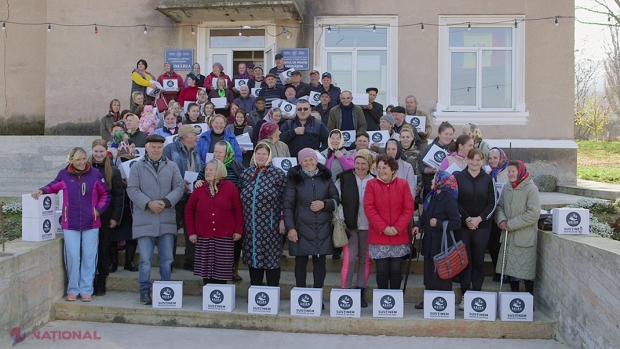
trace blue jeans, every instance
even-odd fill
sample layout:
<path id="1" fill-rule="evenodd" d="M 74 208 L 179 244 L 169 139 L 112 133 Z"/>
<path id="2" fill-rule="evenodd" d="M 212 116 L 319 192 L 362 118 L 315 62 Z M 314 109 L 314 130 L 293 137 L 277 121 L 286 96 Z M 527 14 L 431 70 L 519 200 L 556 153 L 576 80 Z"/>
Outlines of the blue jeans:
<path id="1" fill-rule="evenodd" d="M 151 265 L 155 242 L 156 237 L 141 237 L 137 239 L 138 243 L 138 250 L 140 255 L 139 266 L 139 276 L 138 281 L 140 294 L 150 292 L 152 284 L 150 281 Z M 157 238 L 160 274 L 162 281 L 170 281 L 171 269 L 171 265 L 173 261 L 172 250 L 173 252 L 174 234 L 163 234 Z"/>
<path id="2" fill-rule="evenodd" d="M 86 295 L 92 295 L 93 291 L 93 284 L 96 268 L 98 251 L 99 229 L 97 228 L 82 231 L 70 230 L 64 230 L 64 251 L 65 265 L 68 277 L 67 294 Z"/>

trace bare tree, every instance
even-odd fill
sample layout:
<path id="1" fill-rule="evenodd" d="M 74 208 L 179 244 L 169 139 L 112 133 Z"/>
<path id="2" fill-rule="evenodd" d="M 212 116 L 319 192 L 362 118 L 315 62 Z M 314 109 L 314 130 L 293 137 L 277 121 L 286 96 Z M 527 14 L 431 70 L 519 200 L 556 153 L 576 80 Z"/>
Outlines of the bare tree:
<path id="1" fill-rule="evenodd" d="M 587 135 L 591 133 L 586 125 L 585 120 L 587 120 L 588 109 L 587 102 L 592 102 L 588 100 L 595 92 L 596 75 L 601 65 L 600 61 L 596 61 L 591 59 L 582 59 L 584 58 L 575 60 L 574 72 L 575 70 L 575 99 L 574 103 L 575 113 L 575 137 L 581 139 L 587 138 Z"/>

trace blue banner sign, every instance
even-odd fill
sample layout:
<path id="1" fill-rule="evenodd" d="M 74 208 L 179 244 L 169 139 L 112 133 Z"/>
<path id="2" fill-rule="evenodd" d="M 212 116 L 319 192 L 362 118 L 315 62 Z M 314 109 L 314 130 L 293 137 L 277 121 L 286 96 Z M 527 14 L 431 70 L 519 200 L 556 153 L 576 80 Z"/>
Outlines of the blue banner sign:
<path id="1" fill-rule="evenodd" d="M 297 70 L 309 70 L 309 64 L 310 56 L 308 48 L 287 48 L 285 49 L 281 49 L 280 52 L 283 56 L 285 61 L 285 65 L 290 68 L 294 68 Z"/>
<path id="2" fill-rule="evenodd" d="M 191 71 L 194 61 L 194 49 L 166 49 L 165 52 L 165 62 L 170 62 L 173 66 L 174 70 L 178 70 Z"/>

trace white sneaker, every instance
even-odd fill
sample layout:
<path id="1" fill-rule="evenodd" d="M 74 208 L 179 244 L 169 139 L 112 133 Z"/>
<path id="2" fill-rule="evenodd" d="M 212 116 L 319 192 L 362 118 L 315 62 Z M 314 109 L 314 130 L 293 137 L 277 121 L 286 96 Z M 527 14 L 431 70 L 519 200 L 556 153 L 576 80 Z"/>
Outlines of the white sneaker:
<path id="1" fill-rule="evenodd" d="M 463 296 L 461 301 L 458 307 L 459 310 L 463 311 L 464 309 L 464 296 Z"/>

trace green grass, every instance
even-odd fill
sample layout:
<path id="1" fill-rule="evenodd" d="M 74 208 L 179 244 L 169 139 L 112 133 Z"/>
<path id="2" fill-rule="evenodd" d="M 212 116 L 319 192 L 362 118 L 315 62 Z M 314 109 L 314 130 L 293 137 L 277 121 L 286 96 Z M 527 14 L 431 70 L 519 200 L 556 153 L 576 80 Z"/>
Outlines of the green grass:
<path id="1" fill-rule="evenodd" d="M 601 182 L 620 184 L 620 142 L 605 142 L 583 141 L 578 141 L 577 173 L 577 177 L 583 179 Z"/>
<path id="2" fill-rule="evenodd" d="M 21 225 L 22 224 L 21 219 L 21 213 L 16 213 L 18 214 L 12 213 L 14 214 L 4 214 L 4 227 L 3 227 L 5 234 L 5 241 L 9 241 L 21 238 L 22 234 Z M 0 240 L 1 243 L 1 237 Z"/>

